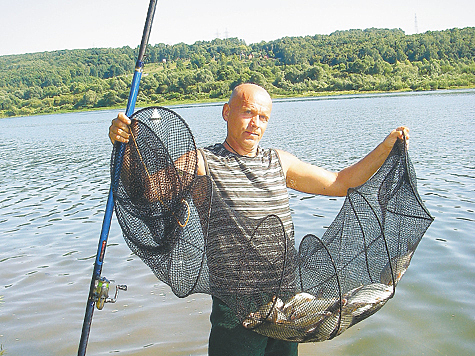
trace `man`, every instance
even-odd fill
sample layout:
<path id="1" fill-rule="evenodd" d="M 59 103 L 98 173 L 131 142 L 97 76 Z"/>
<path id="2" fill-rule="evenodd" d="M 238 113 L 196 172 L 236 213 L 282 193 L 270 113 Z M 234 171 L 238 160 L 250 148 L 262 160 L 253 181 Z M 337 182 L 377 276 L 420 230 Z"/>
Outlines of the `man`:
<path id="1" fill-rule="evenodd" d="M 373 175 L 386 159 L 397 139 L 408 135 L 408 128 L 400 127 L 394 130 L 371 152 L 358 162 L 338 172 L 331 172 L 319 167 L 306 163 L 289 153 L 281 150 L 264 150 L 258 145 L 266 129 L 271 115 L 272 101 L 266 90 L 254 84 L 247 83 L 238 86 L 234 89 L 228 102 L 223 105 L 222 116 L 227 125 L 227 134 L 224 142 L 199 151 L 198 158 L 198 174 L 210 176 L 226 203 L 235 210 L 250 217 L 259 218 L 273 213 L 281 218 L 288 236 L 293 237 L 293 229 L 288 202 L 287 187 L 306 193 L 333 196 L 345 196 L 348 189 L 363 184 Z M 222 356 L 229 355 L 298 355 L 298 344 L 265 337 L 243 327 L 230 309 L 217 298 L 213 297 L 211 320 L 212 326 L 209 341 L 209 354 Z M 109 131 L 110 141 L 128 142 L 130 120 L 121 112 L 113 121 Z"/>

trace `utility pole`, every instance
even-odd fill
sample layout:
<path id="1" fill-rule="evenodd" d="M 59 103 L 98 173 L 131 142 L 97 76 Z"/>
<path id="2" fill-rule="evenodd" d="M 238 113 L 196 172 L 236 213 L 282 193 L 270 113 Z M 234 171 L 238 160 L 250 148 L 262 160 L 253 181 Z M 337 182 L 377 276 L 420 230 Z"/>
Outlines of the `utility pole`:
<path id="1" fill-rule="evenodd" d="M 417 34 L 419 33 L 417 19 L 417 14 L 415 14 L 415 18 L 414 22 L 415 20 L 414 24 L 415 28 L 415 33 Z"/>

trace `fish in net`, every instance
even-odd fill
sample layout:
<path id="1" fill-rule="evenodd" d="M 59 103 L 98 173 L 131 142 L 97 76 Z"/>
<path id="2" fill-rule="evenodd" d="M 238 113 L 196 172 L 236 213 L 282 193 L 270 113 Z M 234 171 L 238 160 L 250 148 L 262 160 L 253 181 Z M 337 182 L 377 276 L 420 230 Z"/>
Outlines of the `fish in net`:
<path id="1" fill-rule="evenodd" d="M 340 212 L 321 238 L 311 234 L 303 238 L 297 251 L 293 243 L 293 236 L 288 236 L 281 220 L 276 214 L 259 219 L 253 219 L 231 209 L 223 199 L 210 177 L 197 175 L 198 151 L 190 128 L 179 115 L 166 108 L 152 107 L 135 112 L 131 118 L 131 138 L 126 147 L 118 188 L 114 193 L 116 214 L 127 244 L 178 297 L 185 297 L 193 293 L 205 293 L 218 297 L 232 309 L 244 327 L 269 337 L 296 342 L 317 342 L 331 339 L 377 311 L 394 295 L 396 286 L 407 269 L 417 246 L 433 220 L 417 192 L 416 177 L 403 140 L 398 140 L 383 165 L 365 184 L 349 190 Z"/>

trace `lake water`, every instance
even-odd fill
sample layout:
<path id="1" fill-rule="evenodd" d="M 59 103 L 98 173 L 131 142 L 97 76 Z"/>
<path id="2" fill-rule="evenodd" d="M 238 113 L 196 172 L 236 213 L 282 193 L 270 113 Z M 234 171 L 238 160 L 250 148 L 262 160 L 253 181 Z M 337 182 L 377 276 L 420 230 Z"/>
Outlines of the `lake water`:
<path id="1" fill-rule="evenodd" d="M 282 148 L 309 162 L 337 171 L 356 161 L 379 143 L 390 130 L 401 124 L 410 126 L 410 155 L 417 173 L 419 193 L 435 219 L 417 249 L 409 269 L 397 287 L 396 294 L 380 311 L 331 341 L 299 345 L 300 355 L 475 355 L 475 139 L 475 90 L 325 97 L 308 100 L 283 100 L 274 102 L 273 114 L 262 146 Z M 92 270 L 109 188 L 109 163 L 111 148 L 107 135 L 108 127 L 117 110 L 4 119 L 0 119 L 0 297 L 0 345 L 10 355 L 74 355 L 77 351 Z M 209 329 L 210 296 L 198 294 L 182 299 L 176 298 L 126 246 L 114 217 L 102 275 L 129 286 L 128 292 L 121 292 L 117 304 L 107 304 L 102 311 L 95 311 L 88 347 L 88 355 L 206 355 Z M 308 232 L 321 236 L 338 212 L 343 200 L 302 194 L 290 191 L 297 240 Z M 187 120 L 200 146 L 223 141 L 225 130 L 219 105 L 172 107 Z"/>

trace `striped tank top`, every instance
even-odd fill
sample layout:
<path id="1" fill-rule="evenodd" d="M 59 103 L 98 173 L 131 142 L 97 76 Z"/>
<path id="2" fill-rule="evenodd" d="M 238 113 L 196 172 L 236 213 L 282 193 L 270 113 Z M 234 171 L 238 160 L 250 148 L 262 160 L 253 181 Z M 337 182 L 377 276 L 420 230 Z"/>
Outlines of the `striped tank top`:
<path id="1" fill-rule="evenodd" d="M 224 201 L 229 207 L 247 217 L 257 219 L 273 214 L 278 216 L 281 220 L 288 237 L 293 241 L 294 237 L 294 230 L 289 205 L 289 198 L 285 178 L 277 152 L 272 149 L 263 149 L 259 147 L 256 157 L 240 156 L 225 149 L 221 143 L 201 149 L 205 159 L 207 168 L 207 175 L 211 178 Z"/>

